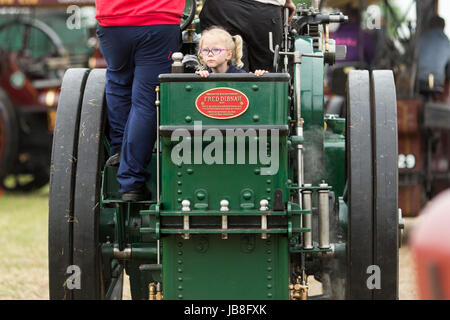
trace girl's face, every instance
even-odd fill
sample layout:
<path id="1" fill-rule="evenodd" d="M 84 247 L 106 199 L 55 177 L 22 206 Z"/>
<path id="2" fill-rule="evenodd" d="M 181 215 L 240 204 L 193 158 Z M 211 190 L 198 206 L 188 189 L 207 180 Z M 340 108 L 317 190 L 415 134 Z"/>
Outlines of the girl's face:
<path id="1" fill-rule="evenodd" d="M 200 53 L 205 64 L 210 68 L 214 68 L 215 69 L 220 67 L 227 63 L 232 57 L 232 51 L 226 48 L 225 44 L 219 39 L 207 34 L 203 37 L 202 46 L 200 50 Z"/>

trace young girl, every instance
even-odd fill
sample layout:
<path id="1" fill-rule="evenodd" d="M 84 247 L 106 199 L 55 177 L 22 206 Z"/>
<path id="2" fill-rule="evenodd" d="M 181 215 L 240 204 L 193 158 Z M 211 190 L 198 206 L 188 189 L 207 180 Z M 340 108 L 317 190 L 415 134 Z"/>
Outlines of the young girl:
<path id="1" fill-rule="evenodd" d="M 212 27 L 204 31 L 203 31 L 199 45 L 199 59 L 204 69 L 195 72 L 202 77 L 208 77 L 210 73 L 245 73 L 245 71 L 241 69 L 243 67 L 242 56 L 242 50 L 243 42 L 242 37 L 238 35 L 232 36 L 225 30 L 219 27 Z M 255 70 L 255 75 L 260 76 L 268 72 L 265 70 Z"/>

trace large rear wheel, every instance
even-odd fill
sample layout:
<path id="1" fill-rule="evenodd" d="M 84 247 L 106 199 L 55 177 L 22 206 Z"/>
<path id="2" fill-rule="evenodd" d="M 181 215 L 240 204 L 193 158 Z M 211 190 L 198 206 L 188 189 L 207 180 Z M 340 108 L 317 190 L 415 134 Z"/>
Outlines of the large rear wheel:
<path id="1" fill-rule="evenodd" d="M 351 71 L 348 76 L 347 89 L 347 108 L 346 135 L 348 208 L 347 258 L 346 295 L 350 299 L 371 299 L 372 293 L 366 285 L 367 275 L 366 271 L 373 261 L 373 187 L 372 183 L 373 179 L 372 134 L 371 129 L 370 86 L 369 71 L 363 70 L 361 71 Z"/>
<path id="2" fill-rule="evenodd" d="M 50 192 L 49 240 L 50 299 L 100 299 L 109 298 L 114 299 L 122 297 L 123 267 L 116 268 L 119 272 L 110 273 L 108 277 L 103 276 L 101 247 L 99 239 L 101 175 L 105 160 L 105 123 L 106 117 L 105 94 L 105 69 L 69 69 L 64 77 L 60 101 L 56 119 L 52 158 L 52 168 Z"/>
<path id="3" fill-rule="evenodd" d="M 104 126 L 106 114 L 105 99 L 105 69 L 92 69 L 87 80 L 81 108 L 77 154 L 77 172 L 75 182 L 74 205 L 74 218 L 76 222 L 73 226 L 73 263 L 79 267 L 82 272 L 81 283 L 81 289 L 74 291 L 74 299 L 99 299 L 104 297 L 104 291 L 101 274 L 101 255 L 99 243 L 99 226 L 100 204 L 101 172 L 104 161 Z"/>
<path id="4" fill-rule="evenodd" d="M 68 268 L 74 264 L 72 255 L 73 249 L 74 199 L 76 165 L 80 111 L 87 77 L 89 73 L 89 69 L 69 69 L 64 76 L 61 88 L 60 98 L 57 110 L 54 132 L 53 147 L 51 161 L 49 205 L 49 279 L 50 299 L 72 299 L 72 290 L 67 289 Z"/>
<path id="5" fill-rule="evenodd" d="M 387 70 L 374 71 L 370 77 L 366 70 L 356 70 L 349 73 L 347 88 L 347 159 L 348 215 L 346 293 L 347 299 L 398 299 L 398 243 L 397 156 L 397 129 L 395 85 L 392 72 Z"/>

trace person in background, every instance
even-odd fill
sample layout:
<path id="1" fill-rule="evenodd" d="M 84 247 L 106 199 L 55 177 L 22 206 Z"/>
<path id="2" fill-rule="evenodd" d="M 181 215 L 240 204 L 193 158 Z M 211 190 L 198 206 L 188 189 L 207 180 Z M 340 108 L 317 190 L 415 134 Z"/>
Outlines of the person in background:
<path id="1" fill-rule="evenodd" d="M 357 8 L 349 6 L 344 10 L 344 14 L 349 16 L 349 22 L 340 25 L 336 32 L 330 34 L 330 37 L 336 41 L 336 45 L 345 45 L 347 48 L 346 59 L 338 62 L 351 62 L 369 67 L 374 57 L 374 42 L 370 34 L 361 29 L 361 25 L 360 14 Z"/>
<path id="2" fill-rule="evenodd" d="M 156 139 L 156 122 L 155 89 L 158 84 L 158 74 L 171 72 L 171 55 L 181 47 L 181 39 L 180 22 L 185 4 L 185 0 L 96 0 L 96 17 L 98 24 L 97 34 L 101 51 L 107 63 L 106 80 L 106 95 L 107 111 L 110 130 L 110 150 L 112 155 L 107 161 L 106 165 L 113 166 L 118 166 L 117 179 L 120 185 L 119 191 L 122 195 L 122 201 L 141 201 L 150 199 L 151 195 L 145 184 L 150 177 L 146 169 L 151 159 L 153 147 Z"/>
<path id="3" fill-rule="evenodd" d="M 217 0 L 207 0 L 204 5 L 200 14 L 200 27 L 202 31 L 213 26 L 220 26 L 233 35 L 240 34 L 244 40 L 242 60 L 246 71 L 253 71 L 259 69 L 273 71 L 273 55 L 269 48 L 269 32 L 272 32 L 274 45 L 281 43 L 283 22 L 281 8 L 285 7 L 289 8 L 290 16 L 290 21 L 295 13 L 295 6 L 291 0 L 229 0 L 225 1 Z"/>
<path id="4" fill-rule="evenodd" d="M 337 45 L 345 45 L 347 49 L 345 60 L 339 60 L 334 65 L 329 67 L 327 71 L 326 91 L 328 92 L 326 102 L 326 112 L 332 114 L 337 114 L 344 118 L 346 110 L 345 105 L 346 85 L 348 72 L 352 69 L 369 69 L 375 55 L 374 46 L 374 41 L 369 33 L 361 29 L 361 22 L 359 9 L 348 5 L 342 12 L 349 17 L 348 23 L 340 24 L 338 29 L 334 32 L 330 34 L 330 38 L 334 39 Z"/>
<path id="5" fill-rule="evenodd" d="M 450 41 L 444 32 L 445 24 L 445 20 L 438 16 L 434 16 L 430 20 L 428 28 L 419 38 L 418 51 L 418 73 L 417 77 L 419 82 L 419 88 L 426 90 L 426 89 L 430 89 L 430 83 L 435 87 L 443 87 L 446 79 L 450 78 L 449 70 L 450 60 Z"/>

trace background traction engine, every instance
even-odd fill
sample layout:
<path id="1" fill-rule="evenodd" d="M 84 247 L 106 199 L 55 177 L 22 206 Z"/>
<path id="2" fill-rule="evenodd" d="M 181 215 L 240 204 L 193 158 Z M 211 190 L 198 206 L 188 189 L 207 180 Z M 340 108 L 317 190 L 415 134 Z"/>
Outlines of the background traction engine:
<path id="1" fill-rule="evenodd" d="M 318 30 L 330 22 L 346 21 L 342 15 L 321 15 L 317 10 L 300 8 L 291 27 L 285 30 L 283 44 L 274 49 L 286 62 L 281 73 L 270 73 L 258 78 L 251 74 L 212 74 L 207 80 L 192 74 L 175 73 L 160 75 L 160 85 L 157 89 L 158 126 L 157 141 L 149 171 L 153 174 L 148 186 L 152 193 L 152 200 L 127 204 L 120 200 L 115 168 L 103 166 L 109 154 L 104 93 L 105 69 L 68 69 L 63 80 L 56 121 L 53 147 L 50 193 L 49 241 L 50 293 L 51 299 L 118 299 L 122 297 L 124 269 L 129 276 L 132 299 L 305 299 L 309 298 L 348 299 L 396 299 L 398 295 L 397 124 L 394 80 L 391 71 L 351 71 L 347 85 L 347 119 L 323 113 L 324 65 L 333 61 L 334 46 L 316 46 L 328 40 Z M 309 293 L 308 279 L 311 275 L 322 283 L 323 294 L 314 296 Z"/>

